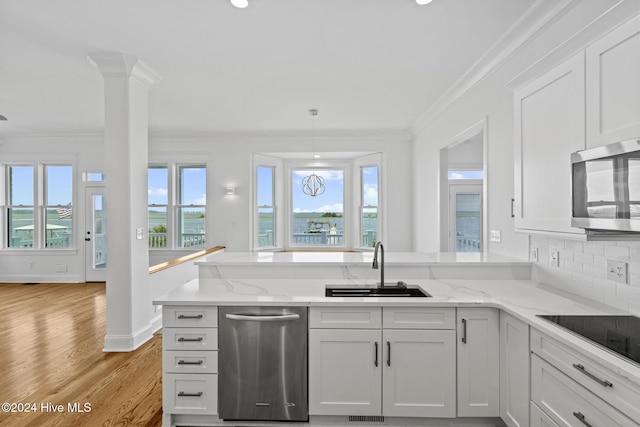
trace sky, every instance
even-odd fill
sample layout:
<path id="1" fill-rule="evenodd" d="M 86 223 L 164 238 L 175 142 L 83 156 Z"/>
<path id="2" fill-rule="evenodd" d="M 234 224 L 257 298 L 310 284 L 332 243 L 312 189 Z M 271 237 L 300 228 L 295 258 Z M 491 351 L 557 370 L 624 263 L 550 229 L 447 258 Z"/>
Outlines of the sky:
<path id="1" fill-rule="evenodd" d="M 72 203 L 73 199 L 73 171 L 71 166 L 59 166 L 48 165 L 46 168 L 47 179 L 46 198 L 46 205 L 68 205 Z M 19 205 L 34 206 L 34 166 L 11 166 L 10 170 L 11 178 L 11 200 L 7 201 L 12 205 Z"/>
<path id="2" fill-rule="evenodd" d="M 206 169 L 202 167 L 186 167 L 182 169 L 182 190 L 180 193 L 183 198 L 177 202 L 180 204 L 206 205 Z M 149 168 L 148 173 L 148 204 L 168 205 L 168 169 L 165 167 Z"/>

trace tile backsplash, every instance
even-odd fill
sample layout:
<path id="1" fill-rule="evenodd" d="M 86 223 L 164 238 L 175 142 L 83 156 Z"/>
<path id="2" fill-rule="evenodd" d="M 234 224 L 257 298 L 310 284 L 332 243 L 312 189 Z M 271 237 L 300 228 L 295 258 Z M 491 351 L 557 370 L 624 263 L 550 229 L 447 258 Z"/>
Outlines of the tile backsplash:
<path id="1" fill-rule="evenodd" d="M 532 278 L 537 281 L 632 313 L 640 317 L 640 241 L 621 241 L 587 242 L 536 235 L 531 235 L 529 241 L 530 255 L 533 249 L 537 249 L 538 262 L 534 262 L 534 267 L 532 271 Z M 606 278 L 608 260 L 621 261 L 627 263 L 627 283 L 620 283 Z M 553 251 L 558 251 L 558 267 L 554 266 L 550 259 Z"/>

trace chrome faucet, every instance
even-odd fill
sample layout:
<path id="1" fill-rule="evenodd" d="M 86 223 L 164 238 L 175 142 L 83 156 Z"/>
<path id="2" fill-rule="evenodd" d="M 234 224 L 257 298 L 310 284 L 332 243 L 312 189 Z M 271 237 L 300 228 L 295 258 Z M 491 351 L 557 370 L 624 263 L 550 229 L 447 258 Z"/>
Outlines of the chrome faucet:
<path id="1" fill-rule="evenodd" d="M 384 249 L 382 242 L 378 241 L 375 246 L 374 252 L 374 256 L 373 260 L 372 269 L 376 269 L 380 269 L 380 287 L 384 287 Z M 381 259 L 380 264 L 380 268 L 379 268 L 378 257 L 378 251 L 380 250 Z"/>

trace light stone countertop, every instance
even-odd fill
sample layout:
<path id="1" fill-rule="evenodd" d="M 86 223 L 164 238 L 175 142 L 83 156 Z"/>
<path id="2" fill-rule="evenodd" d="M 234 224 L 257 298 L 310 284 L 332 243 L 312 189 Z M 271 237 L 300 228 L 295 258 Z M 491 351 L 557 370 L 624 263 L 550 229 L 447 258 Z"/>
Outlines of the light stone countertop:
<path id="1" fill-rule="evenodd" d="M 154 304 L 180 306 L 264 305 L 327 306 L 464 307 L 494 307 L 505 311 L 552 337 L 564 342 L 568 342 L 601 363 L 608 364 L 640 384 L 640 365 L 625 360 L 536 316 L 538 314 L 579 315 L 583 314 L 606 315 L 630 314 L 620 310 L 528 280 L 463 279 L 431 280 L 407 280 L 409 286 L 418 286 L 433 296 L 429 298 L 395 298 L 325 297 L 325 286 L 330 285 L 353 285 L 372 286 L 371 280 L 353 279 L 252 279 L 224 279 L 192 280 L 153 301 Z"/>

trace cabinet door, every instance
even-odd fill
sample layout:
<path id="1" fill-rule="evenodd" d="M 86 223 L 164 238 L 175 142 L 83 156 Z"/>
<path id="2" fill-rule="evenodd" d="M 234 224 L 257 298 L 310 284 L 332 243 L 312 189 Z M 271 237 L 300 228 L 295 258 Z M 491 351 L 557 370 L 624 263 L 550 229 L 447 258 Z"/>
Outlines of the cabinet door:
<path id="1" fill-rule="evenodd" d="M 529 325 L 504 312 L 500 312 L 500 416 L 508 427 L 529 427 L 530 379 Z"/>
<path id="2" fill-rule="evenodd" d="M 381 383 L 382 347 L 380 330 L 318 329 L 311 329 L 309 335 L 309 415 L 382 415 L 381 400 L 382 388 Z"/>
<path id="3" fill-rule="evenodd" d="M 601 38 L 586 49 L 587 103 L 587 148 L 595 147 L 640 136 L 640 15 Z"/>
<path id="4" fill-rule="evenodd" d="M 539 78 L 523 87 L 515 92 L 515 145 L 514 149 L 515 157 L 514 167 L 515 201 L 514 206 L 515 228 L 526 232 L 530 230 L 584 234 L 583 230 L 571 227 L 570 158 L 571 153 L 585 148 L 585 77 L 584 54 L 580 53 Z"/>
<path id="5" fill-rule="evenodd" d="M 384 350 L 383 403 L 383 415 L 405 417 L 455 417 L 455 368 L 455 330 L 383 330 Z"/>
<path id="6" fill-rule="evenodd" d="M 497 309 L 487 308 L 458 308 L 457 312 L 458 336 L 457 344 L 458 354 L 458 372 L 457 376 L 458 386 L 457 400 L 458 404 L 458 417 L 499 417 L 499 313 Z"/>

